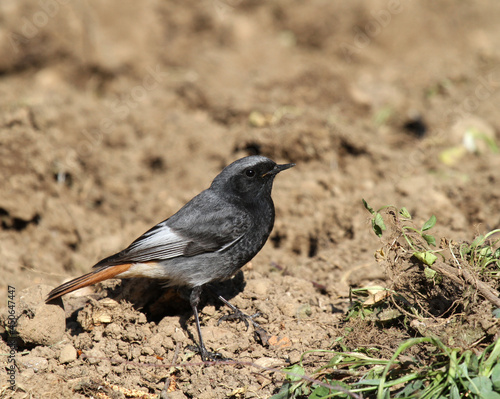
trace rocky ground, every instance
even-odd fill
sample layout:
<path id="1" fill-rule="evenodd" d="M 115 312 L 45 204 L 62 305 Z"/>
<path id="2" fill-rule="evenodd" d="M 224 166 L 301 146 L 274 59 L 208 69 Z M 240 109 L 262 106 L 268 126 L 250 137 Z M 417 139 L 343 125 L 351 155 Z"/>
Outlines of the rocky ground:
<path id="1" fill-rule="evenodd" d="M 73 2 L 50 0 L 45 2 L 5 1 L 0 3 L 0 248 L 0 308 L 14 298 L 19 334 L 15 392 L 10 391 L 7 371 L 0 378 L 0 398 L 76 397 L 155 397 L 168 382 L 172 398 L 267 397 L 276 392 L 285 376 L 275 370 L 298 361 L 306 350 L 332 348 L 345 331 L 343 317 L 349 305 L 349 289 L 373 285 L 393 286 L 392 276 L 373 256 L 381 244 L 372 231 L 362 197 L 376 208 L 386 205 L 406 206 L 419 226 L 433 214 L 437 217 L 435 236 L 462 241 L 500 227 L 500 157 L 495 143 L 500 139 L 500 4 L 492 0 L 469 2 L 354 1 L 339 3 L 327 1 L 229 1 Z M 86 272 L 99 260 L 122 249 L 151 226 L 169 216 L 205 187 L 224 166 L 240 157 L 255 153 L 298 165 L 276 179 L 273 195 L 277 210 L 275 228 L 267 245 L 234 279 L 219 287 L 244 313 L 261 313 L 256 319 L 272 337 L 266 344 L 250 329 L 231 321 L 216 322 L 229 311 L 208 295 L 200 316 L 207 346 L 237 363 L 203 366 L 191 347 L 197 334 L 187 304 L 177 292 L 153 290 L 162 300 L 137 302 L 136 288 L 114 282 L 66 296 L 63 307 L 43 304 L 44 295 L 60 282 Z M 399 339 L 377 326 L 358 325 L 349 335 L 348 345 L 385 344 L 389 358 Z M 0 362 L 8 368 L 9 341 L 4 325 L 0 342 Z"/>

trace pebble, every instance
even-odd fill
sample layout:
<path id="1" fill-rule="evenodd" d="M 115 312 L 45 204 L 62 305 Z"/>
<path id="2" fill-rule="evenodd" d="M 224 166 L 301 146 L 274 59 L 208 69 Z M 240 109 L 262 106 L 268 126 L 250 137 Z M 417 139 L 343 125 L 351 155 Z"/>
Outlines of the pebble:
<path id="1" fill-rule="evenodd" d="M 259 367 L 266 369 L 267 368 L 274 368 L 283 366 L 284 364 L 283 360 L 277 358 L 264 357 L 257 359 L 253 363 Z"/>
<path id="2" fill-rule="evenodd" d="M 30 354 L 24 356 L 20 356 L 16 359 L 16 363 L 18 364 L 21 370 L 25 368 L 28 369 L 33 369 L 34 372 L 37 372 L 45 370 L 48 368 L 48 360 L 42 357 L 34 356 Z"/>
<path id="3" fill-rule="evenodd" d="M 293 351 L 289 353 L 289 358 L 290 364 L 295 364 L 299 363 L 302 357 L 302 353 L 301 353 L 297 351 Z"/>
<path id="4" fill-rule="evenodd" d="M 75 348 L 71 344 L 67 344 L 62 347 L 59 357 L 59 361 L 61 364 L 70 363 L 77 359 L 77 353 Z"/>
<path id="5" fill-rule="evenodd" d="M 106 359 L 106 355 L 105 354 L 102 350 L 95 348 L 91 349 L 91 350 L 84 352 L 88 359 L 88 362 L 93 365 L 98 364 L 102 361 Z"/>
<path id="6" fill-rule="evenodd" d="M 286 316 L 292 318 L 296 317 L 297 313 L 297 304 L 295 303 L 283 302 L 278 304 L 279 309 L 285 317 Z"/>
<path id="7" fill-rule="evenodd" d="M 17 331 L 21 340 L 26 344 L 35 345 L 44 345 L 48 346 L 56 344 L 62 340 L 65 332 L 66 324 L 64 308 L 57 304 L 46 304 L 45 299 L 52 288 L 46 285 L 37 285 L 28 288 L 22 291 L 19 296 L 18 312 L 19 316 Z"/>

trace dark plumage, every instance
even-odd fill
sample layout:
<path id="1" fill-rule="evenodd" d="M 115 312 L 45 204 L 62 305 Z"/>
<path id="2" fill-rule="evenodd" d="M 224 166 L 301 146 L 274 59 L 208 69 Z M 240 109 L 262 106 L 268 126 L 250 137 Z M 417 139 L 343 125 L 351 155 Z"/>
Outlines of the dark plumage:
<path id="1" fill-rule="evenodd" d="M 226 167 L 213 181 L 210 187 L 195 197 L 171 217 L 158 224 L 138 238 L 124 250 L 97 263 L 91 272 L 68 282 L 56 288 L 49 293 L 47 302 L 80 288 L 111 278 L 147 277 L 165 280 L 166 285 L 192 287 L 190 300 L 198 330 L 201 354 L 204 359 L 208 358 L 208 352 L 204 346 L 199 325 L 197 307 L 203 286 L 208 283 L 228 279 L 257 254 L 266 242 L 273 228 L 275 213 L 271 192 L 274 179 L 279 172 L 295 165 L 293 164 L 278 165 L 273 161 L 263 156 L 250 156 L 238 160 Z"/>

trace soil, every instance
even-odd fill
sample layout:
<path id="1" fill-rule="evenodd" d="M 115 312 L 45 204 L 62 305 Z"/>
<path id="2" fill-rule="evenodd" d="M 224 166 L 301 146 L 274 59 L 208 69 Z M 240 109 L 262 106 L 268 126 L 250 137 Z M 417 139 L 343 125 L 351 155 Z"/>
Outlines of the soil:
<path id="1" fill-rule="evenodd" d="M 500 227 L 500 157 L 494 142 L 500 142 L 500 3 L 490 0 L 474 2 L 349 1 L 222 1 L 83 2 L 18 0 L 0 2 L 0 287 L 0 308 L 6 307 L 11 286 L 20 320 L 15 393 L 9 389 L 6 371 L 0 378 L 0 398 L 75 397 L 154 397 L 169 383 L 171 398 L 268 397 L 278 390 L 285 375 L 275 370 L 297 362 L 305 351 L 332 348 L 349 327 L 347 348 L 377 344 L 388 359 L 404 336 L 397 328 L 359 321 L 344 322 L 350 289 L 371 286 L 407 289 L 412 285 L 400 279 L 408 264 L 400 263 L 396 271 L 374 257 L 375 251 L 388 243 L 375 237 L 362 198 L 375 208 L 390 205 L 408 208 L 417 227 L 435 214 L 434 235 L 459 242 Z M 64 297 L 64 315 L 59 306 L 42 304 L 49 289 L 88 270 L 99 260 L 122 249 L 154 224 L 168 217 L 208 185 L 223 167 L 239 157 L 256 153 L 297 166 L 276 178 L 273 193 L 276 209 L 276 224 L 268 244 L 234 279 L 217 287 L 244 313 L 259 314 L 255 319 L 268 333 L 268 341 L 234 320 L 217 321 L 230 312 L 207 293 L 201 310 L 202 328 L 207 346 L 238 364 L 202 365 L 192 346 L 197 333 L 183 292 L 112 282 Z M 8 368 L 5 323 L 0 342 L 0 361 Z M 447 286 L 435 297 L 463 295 L 455 286 Z M 489 326 L 489 341 L 498 333 Z M 319 356 L 309 366 L 321 365 Z"/>

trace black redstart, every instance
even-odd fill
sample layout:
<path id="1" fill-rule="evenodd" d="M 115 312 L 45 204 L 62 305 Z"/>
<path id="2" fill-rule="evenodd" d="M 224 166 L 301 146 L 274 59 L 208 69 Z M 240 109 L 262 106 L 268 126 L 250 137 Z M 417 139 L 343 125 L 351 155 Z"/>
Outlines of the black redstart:
<path id="1" fill-rule="evenodd" d="M 225 280 L 231 277 L 260 251 L 270 235 L 274 224 L 275 210 L 271 195 L 274 178 L 279 172 L 294 166 L 294 164 L 277 165 L 274 161 L 262 156 L 248 156 L 234 162 L 225 168 L 213 181 L 210 187 L 196 196 L 171 217 L 158 224 L 138 238 L 127 248 L 96 263 L 91 272 L 61 285 L 50 292 L 47 302 L 73 291 L 112 278 L 124 278 L 145 277 L 165 280 L 166 286 L 191 287 L 190 304 L 194 314 L 200 345 L 200 352 L 203 360 L 210 358 L 210 353 L 206 349 L 202 338 L 197 309 L 203 286 L 208 283 Z"/>

